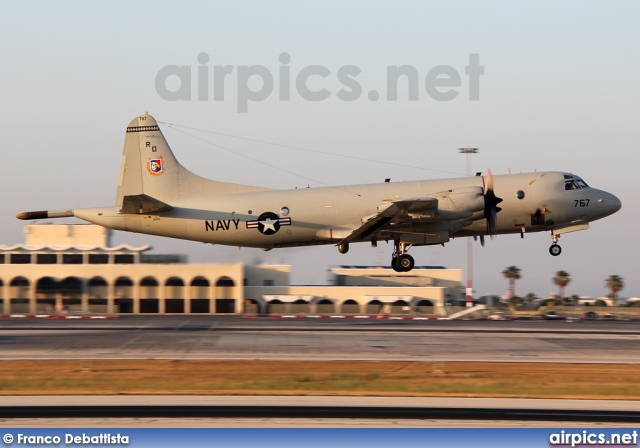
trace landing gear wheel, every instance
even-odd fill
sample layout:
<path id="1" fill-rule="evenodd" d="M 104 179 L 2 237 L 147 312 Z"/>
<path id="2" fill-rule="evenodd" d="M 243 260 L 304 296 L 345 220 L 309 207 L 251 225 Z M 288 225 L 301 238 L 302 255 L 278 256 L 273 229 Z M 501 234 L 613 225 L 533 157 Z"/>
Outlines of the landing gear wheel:
<path id="1" fill-rule="evenodd" d="M 407 272 L 412 270 L 415 264 L 415 262 L 412 256 L 408 254 L 404 254 L 396 258 L 396 264 L 399 268 L 401 273 L 402 272 Z"/>
<path id="2" fill-rule="evenodd" d="M 413 269 L 415 263 L 414 259 L 409 255 L 405 253 L 412 246 L 409 244 L 403 243 L 399 241 L 394 241 L 394 251 L 392 255 L 391 266 L 395 272 L 407 272 Z"/>
<path id="3" fill-rule="evenodd" d="M 549 249 L 549 253 L 553 256 L 557 256 L 561 254 L 562 250 L 560 246 L 557 244 L 552 244 Z"/>

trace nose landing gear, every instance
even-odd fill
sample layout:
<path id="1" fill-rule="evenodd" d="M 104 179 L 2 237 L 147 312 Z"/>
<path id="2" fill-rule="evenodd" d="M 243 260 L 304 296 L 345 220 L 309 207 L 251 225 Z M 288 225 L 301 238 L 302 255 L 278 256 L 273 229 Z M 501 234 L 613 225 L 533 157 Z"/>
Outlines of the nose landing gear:
<path id="1" fill-rule="evenodd" d="M 415 264 L 414 258 L 410 255 L 405 253 L 410 249 L 411 245 L 407 245 L 398 241 L 394 241 L 394 252 L 392 256 L 391 265 L 394 271 L 399 272 L 407 272 L 412 270 Z"/>
<path id="2" fill-rule="evenodd" d="M 552 231 L 552 239 L 554 244 L 551 245 L 549 249 L 549 253 L 553 256 L 557 256 L 561 254 L 562 250 L 560 246 L 557 243 L 560 236 L 561 235 L 554 234 Z"/>

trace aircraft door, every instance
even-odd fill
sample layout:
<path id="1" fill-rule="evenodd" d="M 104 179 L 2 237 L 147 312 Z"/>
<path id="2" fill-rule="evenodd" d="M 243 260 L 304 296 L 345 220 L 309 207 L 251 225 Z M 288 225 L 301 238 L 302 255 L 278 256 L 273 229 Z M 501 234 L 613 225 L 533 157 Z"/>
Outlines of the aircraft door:
<path id="1" fill-rule="evenodd" d="M 546 216 L 544 212 L 542 210 L 538 209 L 535 213 L 531 215 L 531 224 L 529 224 L 533 227 L 540 226 L 544 226 L 546 221 Z"/>

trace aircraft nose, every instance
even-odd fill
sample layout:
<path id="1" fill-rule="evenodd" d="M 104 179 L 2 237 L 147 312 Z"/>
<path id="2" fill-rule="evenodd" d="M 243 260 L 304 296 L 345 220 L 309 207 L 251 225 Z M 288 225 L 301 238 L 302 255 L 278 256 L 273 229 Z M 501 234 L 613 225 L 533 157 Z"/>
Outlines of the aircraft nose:
<path id="1" fill-rule="evenodd" d="M 598 208 L 604 211 L 609 215 L 615 213 L 621 209 L 621 203 L 620 199 L 610 193 L 602 192 L 598 199 Z"/>

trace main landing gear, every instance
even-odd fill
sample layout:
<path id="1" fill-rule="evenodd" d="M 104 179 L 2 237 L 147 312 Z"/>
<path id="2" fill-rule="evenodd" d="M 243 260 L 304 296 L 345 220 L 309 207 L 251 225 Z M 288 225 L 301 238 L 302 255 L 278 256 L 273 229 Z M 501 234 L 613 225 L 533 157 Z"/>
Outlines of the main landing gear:
<path id="1" fill-rule="evenodd" d="M 406 253 L 412 245 L 407 245 L 403 243 L 396 241 L 394 244 L 394 252 L 392 256 L 391 265 L 394 271 L 399 272 L 407 272 L 412 270 L 415 264 L 414 258 L 410 255 Z"/>
<path id="2" fill-rule="evenodd" d="M 557 235 L 552 232 L 552 239 L 554 244 L 551 245 L 549 249 L 549 253 L 553 256 L 557 256 L 561 254 L 562 250 L 560 246 L 557 243 L 560 235 Z"/>

